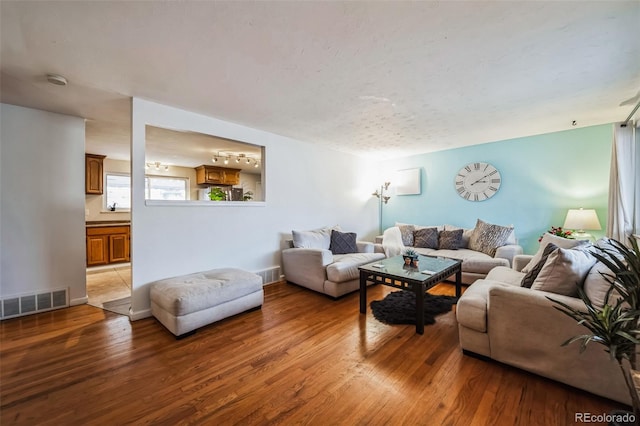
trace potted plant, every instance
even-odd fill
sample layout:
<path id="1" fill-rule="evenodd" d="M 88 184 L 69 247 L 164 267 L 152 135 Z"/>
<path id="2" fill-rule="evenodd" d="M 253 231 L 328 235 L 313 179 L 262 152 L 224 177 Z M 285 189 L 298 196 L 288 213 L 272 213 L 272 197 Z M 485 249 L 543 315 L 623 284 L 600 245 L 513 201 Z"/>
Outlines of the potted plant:
<path id="1" fill-rule="evenodd" d="M 418 265 L 418 254 L 414 249 L 408 248 L 403 253 L 403 258 L 405 262 L 405 266 L 406 265 L 413 267 L 417 267 Z"/>
<path id="2" fill-rule="evenodd" d="M 580 353 L 584 351 L 590 342 L 600 343 L 610 355 L 611 359 L 617 362 L 622 373 L 630 395 L 635 419 L 640 419 L 640 398 L 634 384 L 633 374 L 637 369 L 637 346 L 640 342 L 640 255 L 637 239 L 630 237 L 630 248 L 613 239 L 609 240 L 609 248 L 594 247 L 593 255 L 611 270 L 611 274 L 600 273 L 610 286 L 606 294 L 605 303 L 602 308 L 594 306 L 582 287 L 578 285 L 578 293 L 586 307 L 586 311 L 577 310 L 561 302 L 548 298 L 558 306 L 554 307 L 574 319 L 589 330 L 589 333 L 572 337 L 561 345 L 565 346 L 577 341 L 581 341 Z"/>
<path id="3" fill-rule="evenodd" d="M 225 201 L 226 199 L 226 193 L 222 190 L 221 189 L 216 187 L 211 187 L 213 188 L 210 188 L 209 196 L 210 200 L 215 201 Z"/>
<path id="4" fill-rule="evenodd" d="M 253 199 L 253 193 L 252 191 L 248 191 L 243 194 L 243 201 L 249 201 Z"/>

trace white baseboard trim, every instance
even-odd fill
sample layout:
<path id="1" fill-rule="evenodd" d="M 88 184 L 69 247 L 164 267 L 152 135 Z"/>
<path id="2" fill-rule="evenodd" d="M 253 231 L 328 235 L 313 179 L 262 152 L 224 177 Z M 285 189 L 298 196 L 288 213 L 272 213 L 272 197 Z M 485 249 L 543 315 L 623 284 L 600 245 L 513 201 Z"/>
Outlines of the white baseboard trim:
<path id="1" fill-rule="evenodd" d="M 130 321 L 135 321 L 151 317 L 152 315 L 150 308 L 144 310 L 135 312 L 131 311 L 129 315 Z"/>
<path id="2" fill-rule="evenodd" d="M 84 296 L 84 297 L 73 299 L 70 300 L 70 306 L 74 306 L 88 303 L 88 296 Z"/>

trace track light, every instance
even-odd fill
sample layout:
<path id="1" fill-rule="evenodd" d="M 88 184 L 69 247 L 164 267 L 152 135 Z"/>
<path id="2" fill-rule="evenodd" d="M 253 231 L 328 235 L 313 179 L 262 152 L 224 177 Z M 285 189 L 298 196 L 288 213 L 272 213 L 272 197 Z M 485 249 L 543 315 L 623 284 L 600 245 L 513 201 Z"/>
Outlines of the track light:
<path id="1" fill-rule="evenodd" d="M 219 157 L 215 156 L 212 158 L 212 162 L 214 163 L 218 162 L 218 158 Z"/>
<path id="2" fill-rule="evenodd" d="M 224 164 L 228 164 L 229 162 L 229 157 L 226 157 L 224 160 Z"/>
<path id="3" fill-rule="evenodd" d="M 240 163 L 241 159 L 239 155 L 237 158 L 236 156 L 236 163 Z"/>

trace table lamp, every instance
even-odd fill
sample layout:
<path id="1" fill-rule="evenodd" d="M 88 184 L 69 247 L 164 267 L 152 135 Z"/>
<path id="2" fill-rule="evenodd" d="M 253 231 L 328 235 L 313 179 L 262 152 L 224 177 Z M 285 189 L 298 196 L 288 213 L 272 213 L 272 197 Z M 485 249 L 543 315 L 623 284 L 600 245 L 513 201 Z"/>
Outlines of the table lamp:
<path id="1" fill-rule="evenodd" d="M 585 233 L 585 230 L 600 230 L 602 229 L 595 209 L 585 209 L 581 208 L 579 209 L 569 209 L 564 224 L 562 228 L 576 230 L 573 238 L 580 239 L 595 239 L 592 235 Z"/>

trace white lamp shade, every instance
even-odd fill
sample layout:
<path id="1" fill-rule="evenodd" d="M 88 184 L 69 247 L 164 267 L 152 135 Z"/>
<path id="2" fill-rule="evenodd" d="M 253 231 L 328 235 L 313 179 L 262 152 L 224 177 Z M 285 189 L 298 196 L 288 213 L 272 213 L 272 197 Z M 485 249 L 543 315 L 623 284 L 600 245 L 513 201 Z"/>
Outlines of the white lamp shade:
<path id="1" fill-rule="evenodd" d="M 563 226 L 566 229 L 572 229 L 581 231 L 588 230 L 602 230 L 596 211 L 593 209 L 581 209 L 569 209 Z"/>

